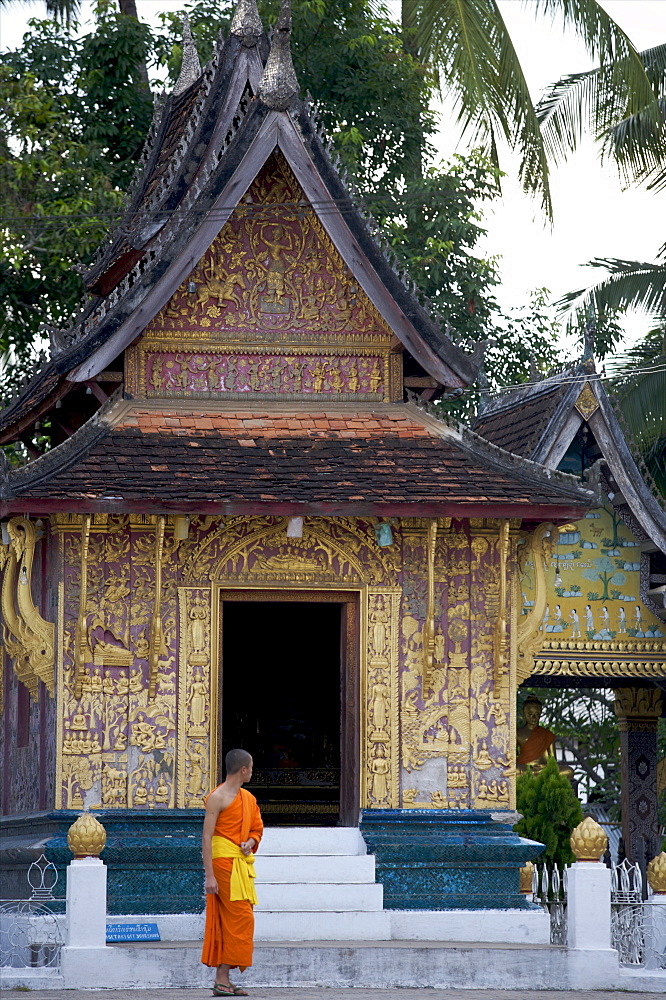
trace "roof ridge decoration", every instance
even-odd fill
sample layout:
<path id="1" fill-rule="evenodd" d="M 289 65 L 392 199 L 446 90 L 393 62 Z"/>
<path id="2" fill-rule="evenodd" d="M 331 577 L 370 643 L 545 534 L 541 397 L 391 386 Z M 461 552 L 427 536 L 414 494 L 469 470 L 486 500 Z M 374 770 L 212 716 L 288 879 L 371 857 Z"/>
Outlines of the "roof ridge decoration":
<path id="1" fill-rule="evenodd" d="M 572 386 L 583 387 L 587 381 L 599 381 L 601 376 L 578 360 L 552 372 L 536 383 L 527 382 L 508 391 L 500 389 L 488 399 L 484 408 L 476 415 L 476 420 L 480 422 L 504 410 L 511 409 L 518 403 L 537 397 L 543 394 L 549 394 L 558 389 L 566 389 Z"/>
<path id="2" fill-rule="evenodd" d="M 257 5 L 256 0 L 238 0 L 230 28 L 230 34 L 240 38 L 246 47 L 252 47 L 257 44 L 263 33 L 263 26 Z"/>
<path id="3" fill-rule="evenodd" d="M 276 111 L 285 111 L 299 95 L 299 87 L 292 59 L 290 44 L 292 26 L 291 7 L 291 0 L 281 0 L 280 12 L 272 33 L 270 50 L 260 85 L 259 96 L 268 107 Z"/>
<path id="4" fill-rule="evenodd" d="M 180 73 L 173 89 L 173 95 L 176 96 L 183 92 L 199 79 L 202 71 L 197 49 L 192 35 L 188 13 L 184 13 L 182 19 L 182 60 Z"/>

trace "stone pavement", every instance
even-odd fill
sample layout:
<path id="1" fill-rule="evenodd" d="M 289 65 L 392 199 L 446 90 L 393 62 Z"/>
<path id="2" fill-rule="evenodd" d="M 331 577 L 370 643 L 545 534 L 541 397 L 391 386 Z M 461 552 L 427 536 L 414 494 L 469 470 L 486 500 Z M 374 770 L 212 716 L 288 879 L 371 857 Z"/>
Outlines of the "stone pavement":
<path id="1" fill-rule="evenodd" d="M 434 989 L 376 989 L 292 988 L 256 988 L 248 991 L 253 1000 L 620 1000 L 645 1000 L 665 996 L 659 993 L 627 991 L 623 989 L 616 991 L 530 991 Z M 213 995 L 209 989 L 162 989 L 148 990 L 132 989 L 110 990 L 37 990 L 2 990 L 2 1000 L 25 1000 L 30 995 L 41 1000 L 205 1000 Z"/>

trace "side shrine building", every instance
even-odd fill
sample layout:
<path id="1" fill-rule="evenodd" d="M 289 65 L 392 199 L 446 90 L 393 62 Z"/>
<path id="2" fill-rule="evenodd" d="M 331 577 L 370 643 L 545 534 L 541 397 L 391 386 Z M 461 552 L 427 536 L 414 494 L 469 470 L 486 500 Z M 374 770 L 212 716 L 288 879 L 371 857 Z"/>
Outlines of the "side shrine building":
<path id="1" fill-rule="evenodd" d="M 269 825 L 361 826 L 371 847 L 465 839 L 454 878 L 434 852 L 427 893 L 409 866 L 385 867 L 385 906 L 523 906 L 517 871 L 537 850 L 510 831 L 515 803 L 517 686 L 532 674 L 557 674 L 571 650 L 544 651 L 545 598 L 520 582 L 520 567 L 532 566 L 532 582 L 544 579 L 559 529 L 574 534 L 601 502 L 594 488 L 492 435 L 446 424 L 419 404 L 475 382 L 476 366 L 440 329 L 399 276 L 331 161 L 306 102 L 300 101 L 289 50 L 290 14 L 285 2 L 269 46 L 253 0 L 240 0 L 229 34 L 202 72 L 190 40 L 175 93 L 159 105 L 124 219 L 85 277 L 90 296 L 72 328 L 53 332 L 51 359 L 0 417 L 0 443 L 29 442 L 35 423 L 49 419 L 55 446 L 2 476 L 4 701 L 2 806 L 18 865 L 37 834 L 55 860 L 66 861 L 63 833 L 83 807 L 101 811 L 108 834 L 110 912 L 192 911 L 201 908 L 199 837 L 203 796 L 221 780 L 222 755 L 239 744 L 255 756 L 253 785 Z M 635 591 L 621 584 L 628 629 L 635 626 Z M 168 869 L 173 890 L 165 903 L 161 871 Z M 648 680 L 666 676 L 662 658 Z M 606 639 L 596 601 L 594 627 Z"/>

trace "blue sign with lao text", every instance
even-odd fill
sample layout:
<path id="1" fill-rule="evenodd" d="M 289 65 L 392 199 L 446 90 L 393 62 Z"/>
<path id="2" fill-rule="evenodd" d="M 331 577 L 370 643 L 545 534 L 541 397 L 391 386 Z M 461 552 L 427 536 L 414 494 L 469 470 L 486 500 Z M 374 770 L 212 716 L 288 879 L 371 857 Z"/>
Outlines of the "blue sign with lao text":
<path id="1" fill-rule="evenodd" d="M 106 928 L 106 943 L 137 941 L 157 941 L 161 940 L 157 923 L 138 923 L 107 923 Z"/>

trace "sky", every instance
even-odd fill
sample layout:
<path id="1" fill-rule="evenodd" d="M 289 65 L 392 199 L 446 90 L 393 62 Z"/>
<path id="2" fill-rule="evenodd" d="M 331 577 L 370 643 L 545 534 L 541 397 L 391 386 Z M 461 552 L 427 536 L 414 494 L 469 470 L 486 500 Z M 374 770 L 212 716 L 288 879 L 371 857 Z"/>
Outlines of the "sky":
<path id="1" fill-rule="evenodd" d="M 502 166 L 508 175 L 503 182 L 502 199 L 484 216 L 487 233 L 480 246 L 480 253 L 501 257 L 502 284 L 496 294 L 503 308 L 526 305 L 531 289 L 548 287 L 554 300 L 566 292 L 598 280 L 603 273 L 583 266 L 595 256 L 652 261 L 666 237 L 666 197 L 635 187 L 624 190 L 612 164 L 601 165 L 594 143 L 590 139 L 563 165 L 552 169 L 551 184 L 554 206 L 554 225 L 545 222 L 539 204 L 524 194 L 517 182 L 517 160 L 508 152 L 503 155 Z M 564 32 L 559 21 L 535 17 L 530 0 L 498 0 L 531 90 L 535 100 L 546 86 L 565 74 L 587 70 L 593 66 L 582 44 L 572 32 Z M 640 51 L 666 40 L 666 0 L 600 0 Z M 31 4 L 18 2 L 0 11 L 0 49 L 12 48 L 19 44 L 29 18 L 43 15 L 44 4 L 39 0 Z M 444 106 L 439 108 L 442 116 L 437 148 L 443 159 L 465 151 L 466 143 L 458 144 L 455 127 Z M 139 18 L 150 21 L 160 12 L 182 10 L 182 0 L 137 0 Z M 647 319 L 640 315 L 628 318 L 625 324 L 629 343 L 649 328 Z M 84 1 L 82 22 L 89 18 L 92 4 Z M 389 5 L 397 12 L 398 0 L 389 0 Z"/>

